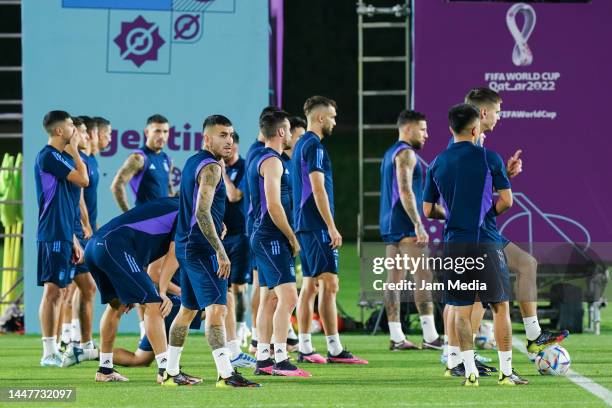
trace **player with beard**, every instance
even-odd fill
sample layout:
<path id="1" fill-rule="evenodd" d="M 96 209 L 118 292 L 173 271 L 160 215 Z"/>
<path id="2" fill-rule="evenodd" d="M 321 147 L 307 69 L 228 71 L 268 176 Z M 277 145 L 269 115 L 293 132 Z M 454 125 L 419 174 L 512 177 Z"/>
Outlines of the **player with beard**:
<path id="1" fill-rule="evenodd" d="M 429 238 L 421 219 L 423 184 L 423 170 L 416 152 L 422 148 L 428 137 L 426 117 L 421 113 L 405 109 L 399 115 L 397 122 L 400 139 L 385 152 L 381 168 L 380 233 L 386 245 L 386 258 L 394 258 L 398 255 L 419 258 L 426 249 Z M 436 330 L 433 312 L 433 305 L 430 292 L 417 289 L 414 296 L 423 332 L 423 348 L 434 349 L 442 349 L 443 342 Z M 419 348 L 406 339 L 401 326 L 400 317 L 400 291 L 388 290 L 385 293 L 385 306 L 388 318 L 390 334 L 390 350 L 395 351 Z M 422 282 L 432 282 L 432 272 L 420 266 L 416 271 L 411 271 L 417 288 L 422 288 Z M 406 278 L 406 270 L 391 269 L 388 275 L 388 282 L 398 283 Z"/>
<path id="2" fill-rule="evenodd" d="M 248 180 L 254 214 L 256 218 L 251 244 L 258 267 L 260 283 L 260 306 L 257 318 L 258 342 L 256 374 L 309 377 L 309 373 L 298 368 L 289 361 L 287 350 L 287 336 L 290 317 L 297 301 L 297 295 L 294 258 L 299 251 L 299 244 L 286 215 L 291 209 L 290 187 L 284 161 L 280 155 L 290 145 L 291 137 L 290 126 L 287 112 L 278 111 L 265 114 L 261 120 L 261 129 L 266 139 L 265 145 L 255 165 L 249 167 Z M 274 362 L 270 353 L 272 333 L 274 337 Z M 277 301 L 270 301 L 269 292 L 275 292 Z"/>
<path id="3" fill-rule="evenodd" d="M 78 144 L 80 140 L 70 115 L 64 111 L 51 111 L 44 116 L 43 125 L 48 137 L 47 145 L 38 153 L 35 163 L 35 178 L 39 211 L 37 237 L 38 256 L 37 277 L 38 285 L 44 288 L 39 310 L 43 347 L 43 355 L 40 362 L 41 366 L 60 366 L 61 358 L 56 341 L 61 306 L 66 287 L 72 282 L 74 274 L 74 264 L 82 262 L 83 252 L 75 234 L 75 226 L 78 204 L 74 199 L 73 188 L 82 188 L 90 184 L 86 166 L 78 152 Z"/>
<path id="4" fill-rule="evenodd" d="M 226 346 L 225 319 L 227 311 L 226 303 L 231 264 L 220 237 L 225 209 L 226 190 L 222 177 L 222 169 L 219 161 L 231 154 L 233 127 L 229 119 L 221 115 L 210 115 L 203 123 L 203 149 L 192 156 L 186 161 L 183 171 L 180 188 L 180 203 L 177 229 L 175 238 L 177 258 L 180 266 L 181 307 L 170 329 L 168 364 L 164 379 L 163 385 L 174 385 L 186 383 L 180 370 L 180 357 L 191 323 L 200 310 L 204 309 L 206 314 L 206 335 L 218 373 L 217 388 L 256 387 L 260 385 L 249 381 L 232 368 L 229 350 Z M 171 274 L 163 273 L 160 278 L 160 297 L 166 298 Z"/>
<path id="5" fill-rule="evenodd" d="M 338 276 L 338 249 L 342 244 L 342 237 L 334 222 L 334 207 L 331 159 L 321 141 L 331 135 L 336 123 L 336 102 L 323 96 L 314 96 L 307 99 L 304 105 L 304 111 L 308 124 L 307 131 L 294 146 L 292 161 L 292 180 L 294 211 L 294 226 L 301 249 L 300 257 L 303 271 L 303 282 L 298 302 L 297 311 L 299 334 L 299 351 L 298 362 L 325 363 L 368 364 L 367 361 L 354 356 L 342 346 L 338 332 L 336 298 L 339 287 Z M 322 319 L 328 350 L 327 359 L 316 353 L 313 347 L 310 334 L 315 298 L 318 292 L 319 315 Z"/>

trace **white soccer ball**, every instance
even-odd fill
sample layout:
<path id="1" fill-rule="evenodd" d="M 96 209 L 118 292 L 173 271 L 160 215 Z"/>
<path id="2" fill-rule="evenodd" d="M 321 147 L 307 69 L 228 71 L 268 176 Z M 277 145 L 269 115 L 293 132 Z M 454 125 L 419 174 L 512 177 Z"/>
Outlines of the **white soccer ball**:
<path id="1" fill-rule="evenodd" d="M 536 356 L 535 363 L 539 373 L 542 375 L 556 375 L 554 376 L 566 375 L 570 367 L 571 361 L 570 356 L 567 350 L 558 344 L 555 344 L 548 347 L 542 351 Z"/>

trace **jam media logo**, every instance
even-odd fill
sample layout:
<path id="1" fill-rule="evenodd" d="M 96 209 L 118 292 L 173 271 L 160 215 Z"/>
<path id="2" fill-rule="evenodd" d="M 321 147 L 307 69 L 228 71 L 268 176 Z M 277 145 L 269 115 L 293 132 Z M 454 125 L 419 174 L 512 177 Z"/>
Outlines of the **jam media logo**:
<path id="1" fill-rule="evenodd" d="M 527 42 L 534 29 L 536 21 L 536 14 L 533 7 L 524 3 L 517 3 L 510 7 L 506 14 L 506 24 L 515 42 L 512 54 L 512 60 L 515 66 L 528 66 L 532 64 L 533 60 L 533 54 Z M 523 18 L 523 27 L 519 30 L 517 22 L 517 17 L 520 13 Z"/>
<path id="2" fill-rule="evenodd" d="M 137 67 L 141 67 L 146 61 L 158 61 L 158 50 L 167 42 L 159 35 L 159 28 L 156 24 L 149 22 L 139 15 L 136 19 L 130 22 L 123 22 L 121 25 L 121 31 L 119 35 L 115 37 L 114 42 L 120 49 L 120 58 L 127 60 L 131 60 Z"/>
<path id="3" fill-rule="evenodd" d="M 140 73 L 169 74 L 171 61 L 171 13 L 160 11 L 137 11 L 109 10 L 107 64 L 107 71 L 119 73 Z"/>

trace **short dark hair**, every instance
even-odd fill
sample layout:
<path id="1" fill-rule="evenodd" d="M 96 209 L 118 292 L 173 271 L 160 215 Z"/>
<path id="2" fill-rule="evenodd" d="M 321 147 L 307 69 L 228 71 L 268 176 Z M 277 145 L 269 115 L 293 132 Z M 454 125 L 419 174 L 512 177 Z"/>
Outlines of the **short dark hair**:
<path id="1" fill-rule="evenodd" d="M 459 134 L 463 132 L 466 128 L 480 118 L 480 112 L 478 108 L 470 104 L 465 104 L 463 103 L 455 105 L 450 109 L 448 113 L 449 125 L 455 134 Z"/>
<path id="2" fill-rule="evenodd" d="M 239 144 L 240 142 L 240 138 L 238 133 L 236 132 L 235 131 L 232 135 L 233 141 L 234 143 Z"/>
<path id="3" fill-rule="evenodd" d="M 276 106 L 270 105 L 262 109 L 262 110 L 259 117 L 260 120 L 265 114 L 272 112 L 279 111 L 282 110 Z"/>
<path id="4" fill-rule="evenodd" d="M 303 109 L 306 116 L 308 116 L 316 107 L 320 106 L 324 106 L 328 107 L 331 106 L 337 109 L 337 105 L 335 101 L 329 98 L 322 96 L 316 95 L 309 98 L 305 101 Z"/>
<path id="5" fill-rule="evenodd" d="M 111 124 L 110 120 L 107 119 L 103 117 L 97 116 L 92 118 L 94 119 L 92 120 L 96 121 L 98 127 L 110 126 Z"/>
<path id="6" fill-rule="evenodd" d="M 53 130 L 55 125 L 59 122 L 61 122 L 71 118 L 70 114 L 68 112 L 60 110 L 54 110 L 49 112 L 44 116 L 43 121 L 43 126 L 46 131 L 50 134 Z"/>
<path id="7" fill-rule="evenodd" d="M 306 120 L 299 116 L 292 116 L 289 118 L 290 124 L 290 130 L 292 131 L 300 127 L 307 129 L 307 124 Z"/>
<path id="8" fill-rule="evenodd" d="M 92 130 L 93 128 L 98 127 L 98 123 L 92 118 L 88 116 L 83 115 L 79 117 L 83 120 L 83 121 L 88 130 Z"/>
<path id="9" fill-rule="evenodd" d="M 85 122 L 82 117 L 76 116 L 75 116 L 71 118 L 75 127 L 81 126 L 81 125 L 85 124 Z"/>
<path id="10" fill-rule="evenodd" d="M 162 124 L 169 123 L 168 119 L 164 116 L 160 114 L 154 114 L 147 119 L 146 125 L 148 125 L 153 123 Z"/>
<path id="11" fill-rule="evenodd" d="M 262 116 L 260 123 L 260 130 L 266 139 L 272 138 L 275 134 L 281 123 L 288 119 L 290 115 L 286 111 L 278 110 L 280 111 L 270 112 Z"/>
<path id="12" fill-rule="evenodd" d="M 414 123 L 426 120 L 426 116 L 419 112 L 411 110 L 402 110 L 398 116 L 397 123 L 397 127 L 399 128 L 409 123 Z"/>
<path id="13" fill-rule="evenodd" d="M 232 124 L 230 120 L 226 117 L 222 115 L 216 114 L 208 116 L 204 121 L 203 124 L 203 129 L 217 125 L 226 126 L 232 126 Z"/>
<path id="14" fill-rule="evenodd" d="M 498 93 L 488 88 L 484 87 L 478 87 L 470 90 L 466 96 L 464 101 L 466 104 L 470 104 L 479 107 L 485 104 L 494 104 L 502 102 L 502 99 Z"/>

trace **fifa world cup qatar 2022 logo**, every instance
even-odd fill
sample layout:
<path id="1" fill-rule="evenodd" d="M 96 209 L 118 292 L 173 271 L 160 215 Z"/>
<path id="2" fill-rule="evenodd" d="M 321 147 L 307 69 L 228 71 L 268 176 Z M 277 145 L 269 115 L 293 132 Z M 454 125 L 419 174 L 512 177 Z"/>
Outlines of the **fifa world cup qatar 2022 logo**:
<path id="1" fill-rule="evenodd" d="M 534 29 L 536 21 L 536 14 L 534 9 L 531 5 L 523 3 L 517 3 L 510 7 L 506 14 L 506 23 L 515 43 L 512 53 L 512 60 L 515 66 L 528 66 L 532 64 L 533 60 L 533 54 L 527 42 Z M 523 18 L 523 25 L 521 29 L 518 28 L 517 18 L 520 13 Z"/>

